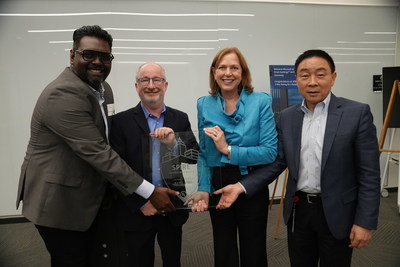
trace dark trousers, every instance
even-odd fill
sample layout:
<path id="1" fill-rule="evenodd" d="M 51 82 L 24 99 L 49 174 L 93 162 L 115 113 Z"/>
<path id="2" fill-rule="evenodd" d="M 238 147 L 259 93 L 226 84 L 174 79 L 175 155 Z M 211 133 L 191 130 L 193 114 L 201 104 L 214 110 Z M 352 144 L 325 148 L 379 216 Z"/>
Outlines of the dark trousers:
<path id="1" fill-rule="evenodd" d="M 153 215 L 153 227 L 151 227 L 147 230 L 134 232 L 130 231 L 124 231 L 123 234 L 127 246 L 128 254 L 128 266 L 143 267 L 150 267 L 154 266 L 155 248 L 155 241 L 156 237 L 160 247 L 163 264 L 163 267 L 180 267 L 181 248 L 182 238 L 182 226 L 177 226 L 173 225 L 167 216 L 157 215 Z"/>
<path id="2" fill-rule="evenodd" d="M 87 267 L 91 266 L 90 261 L 93 245 L 92 230 L 83 232 L 64 230 L 35 225 L 41 236 L 51 257 L 51 267 Z"/>
<path id="3" fill-rule="evenodd" d="M 352 249 L 348 247 L 350 243 L 349 238 L 338 240 L 331 234 L 326 221 L 321 200 L 314 203 L 308 203 L 307 199 L 301 198 L 295 207 L 295 213 L 294 232 L 293 229 L 293 211 L 287 226 L 288 236 L 288 246 L 290 261 L 292 267 L 339 267 L 351 266 Z"/>
<path id="4" fill-rule="evenodd" d="M 118 249 L 119 245 L 117 237 L 118 232 L 114 226 L 114 215 L 110 207 L 113 197 L 112 192 L 108 187 L 100 209 L 94 221 L 88 230 L 83 232 L 77 231 L 65 230 L 35 225 L 45 244 L 51 258 L 51 267 L 114 267 L 119 265 Z M 74 219 L 79 220 L 79 218 Z"/>
<path id="5" fill-rule="evenodd" d="M 267 266 L 266 237 L 266 230 L 268 211 L 268 205 L 269 193 L 267 189 L 250 198 L 243 194 L 240 196 L 230 208 L 223 210 L 209 209 L 213 230 L 214 248 L 214 255 L 215 267 L 259 267 L 263 267 Z M 219 187 L 217 183 L 221 182 L 220 186 L 222 186 L 236 182 L 241 178 L 238 167 L 229 167 L 227 168 L 216 168 L 213 173 L 214 187 Z M 219 196 L 213 196 L 209 203 L 214 206 L 219 200 Z M 239 254 L 237 237 L 239 237 L 239 244 L 240 252 Z"/>

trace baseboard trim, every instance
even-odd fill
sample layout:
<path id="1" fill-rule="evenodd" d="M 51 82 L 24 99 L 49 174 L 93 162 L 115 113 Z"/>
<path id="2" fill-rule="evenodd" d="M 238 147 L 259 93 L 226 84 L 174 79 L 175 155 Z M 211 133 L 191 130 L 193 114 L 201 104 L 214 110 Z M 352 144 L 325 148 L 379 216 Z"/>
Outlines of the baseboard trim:
<path id="1" fill-rule="evenodd" d="M 0 216 L 0 225 L 3 224 L 11 224 L 22 223 L 31 222 L 23 216 Z"/>
<path id="2" fill-rule="evenodd" d="M 17 215 L 19 216 L 0 216 L 0 225 L 3 224 L 11 224 L 20 223 L 24 223 L 31 222 L 23 216 L 21 215 Z M 398 187 L 391 187 L 389 188 L 385 188 L 389 193 L 398 192 Z M 280 202 L 280 197 L 273 199 L 273 205 L 281 203 Z"/>
<path id="3" fill-rule="evenodd" d="M 396 192 L 398 192 L 398 187 L 392 187 L 388 188 L 384 188 L 387 189 L 389 193 Z"/>
<path id="4" fill-rule="evenodd" d="M 280 197 L 278 198 L 274 198 L 274 200 L 272 202 L 273 205 L 281 203 L 280 202 Z"/>

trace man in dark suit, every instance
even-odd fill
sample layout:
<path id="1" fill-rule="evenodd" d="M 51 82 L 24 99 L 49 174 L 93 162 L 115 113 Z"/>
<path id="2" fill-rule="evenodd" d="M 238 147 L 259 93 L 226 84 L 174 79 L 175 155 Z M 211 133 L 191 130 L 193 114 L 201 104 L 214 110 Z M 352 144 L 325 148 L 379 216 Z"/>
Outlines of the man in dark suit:
<path id="1" fill-rule="evenodd" d="M 288 167 L 289 172 L 284 203 L 284 219 L 287 226 L 289 255 L 292 266 L 332 266 L 350 266 L 351 262 L 352 248 L 363 248 L 372 238 L 372 230 L 376 229 L 380 199 L 380 179 L 379 152 L 373 118 L 368 105 L 338 97 L 330 92 L 336 78 L 335 66 L 332 58 L 323 50 L 308 50 L 298 57 L 295 64 L 296 78 L 299 90 L 304 98 L 303 103 L 285 109 L 280 114 L 277 126 L 279 137 L 279 155 L 276 161 L 270 165 L 255 171 L 237 184 L 224 188 L 217 192 L 224 194 L 217 208 L 227 208 L 243 190 L 250 196 L 266 186 Z"/>
<path id="2" fill-rule="evenodd" d="M 17 206 L 23 201 L 22 214 L 35 224 L 51 256 L 51 266 L 89 266 L 89 261 L 93 239 L 91 234 L 96 226 L 96 217 L 101 209 L 103 200 L 110 183 L 124 195 L 138 194 L 147 199 L 159 210 L 173 211 L 174 207 L 168 197 L 176 193 L 166 188 L 156 188 L 131 169 L 108 144 L 108 130 L 111 117 L 114 113 L 112 90 L 105 80 L 110 72 L 113 55 L 111 54 L 112 38 L 108 33 L 97 26 L 84 26 L 73 32 L 73 47 L 70 51 L 70 67 L 66 68 L 56 79 L 47 86 L 39 97 L 32 116 L 31 134 L 25 158 L 22 166 L 17 199 Z"/>
<path id="3" fill-rule="evenodd" d="M 164 178 L 171 178 L 177 186 L 175 190 L 184 191 L 180 172 L 176 175 L 167 177 L 175 169 L 171 168 L 181 165 L 173 160 L 171 164 L 160 160 L 169 150 L 173 151 L 176 144 L 176 132 L 187 132 L 188 139 L 182 136 L 186 144 L 192 148 L 197 148 L 197 142 L 192 132 L 190 123 L 187 114 L 164 105 L 164 96 L 168 86 L 164 69 L 161 65 L 154 63 L 146 63 L 138 68 L 135 86 L 141 101 L 137 106 L 114 116 L 110 139 L 112 146 L 127 163 L 137 172 L 158 187 L 166 186 Z M 116 214 L 117 227 L 123 231 L 122 235 L 125 240 L 128 250 L 128 266 L 149 267 L 154 265 L 154 247 L 156 235 L 161 249 L 161 253 L 164 267 L 180 267 L 181 242 L 182 238 L 182 226 L 188 218 L 188 211 L 180 210 L 170 213 L 161 214 L 153 207 L 152 203 L 138 196 L 125 197 L 120 194 L 114 207 Z"/>

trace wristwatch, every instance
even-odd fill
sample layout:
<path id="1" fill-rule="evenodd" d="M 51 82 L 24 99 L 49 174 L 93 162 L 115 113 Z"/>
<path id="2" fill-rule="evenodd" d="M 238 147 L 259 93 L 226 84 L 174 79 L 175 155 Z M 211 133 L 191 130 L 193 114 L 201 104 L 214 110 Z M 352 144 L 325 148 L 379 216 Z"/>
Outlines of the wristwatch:
<path id="1" fill-rule="evenodd" d="M 228 154 L 227 155 L 228 159 L 230 159 L 231 153 L 231 147 L 232 146 L 228 145 Z"/>

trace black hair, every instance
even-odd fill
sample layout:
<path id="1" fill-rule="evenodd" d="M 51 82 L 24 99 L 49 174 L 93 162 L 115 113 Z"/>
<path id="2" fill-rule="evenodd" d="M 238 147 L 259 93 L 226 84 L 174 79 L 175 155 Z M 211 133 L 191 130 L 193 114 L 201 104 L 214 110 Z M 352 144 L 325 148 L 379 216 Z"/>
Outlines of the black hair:
<path id="1" fill-rule="evenodd" d="M 80 41 L 83 37 L 88 36 L 96 37 L 103 40 L 107 41 L 111 50 L 113 40 L 112 36 L 106 31 L 101 28 L 101 27 L 97 25 L 92 25 L 94 26 L 83 26 L 80 28 L 75 30 L 73 34 L 73 48 L 74 50 L 78 49 Z"/>
<path id="2" fill-rule="evenodd" d="M 335 65 L 333 60 L 331 56 L 326 52 L 322 50 L 316 49 L 311 49 L 313 50 L 308 50 L 303 53 L 296 59 L 295 66 L 295 74 L 297 74 L 297 70 L 300 63 L 304 60 L 308 58 L 315 57 L 319 57 L 325 59 L 328 63 L 329 64 L 331 69 L 331 73 L 334 73 L 335 71 Z"/>

